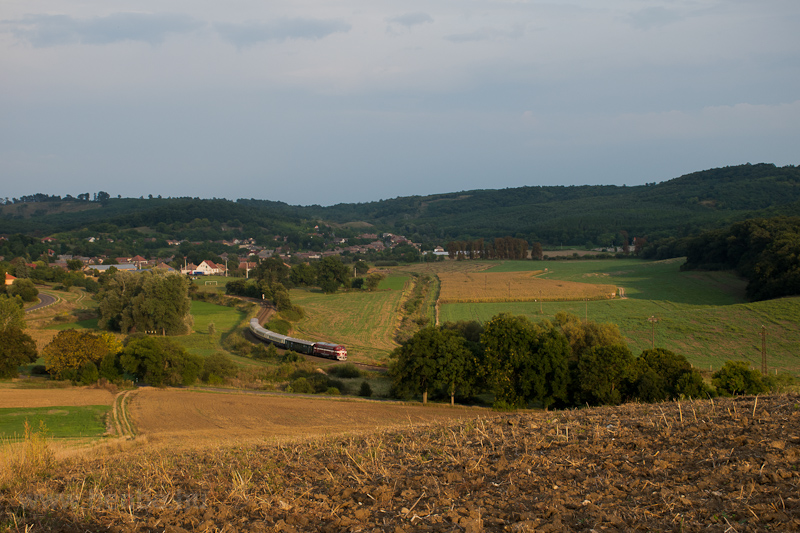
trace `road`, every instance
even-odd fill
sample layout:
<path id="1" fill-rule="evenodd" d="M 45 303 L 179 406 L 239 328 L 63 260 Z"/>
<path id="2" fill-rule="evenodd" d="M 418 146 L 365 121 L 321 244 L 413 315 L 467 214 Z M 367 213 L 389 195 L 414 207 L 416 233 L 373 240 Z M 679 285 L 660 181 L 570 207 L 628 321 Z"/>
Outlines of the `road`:
<path id="1" fill-rule="evenodd" d="M 56 303 L 57 299 L 56 297 L 45 293 L 39 293 L 39 302 L 33 306 L 25 310 L 25 314 L 33 311 L 38 310 L 53 304 Z"/>

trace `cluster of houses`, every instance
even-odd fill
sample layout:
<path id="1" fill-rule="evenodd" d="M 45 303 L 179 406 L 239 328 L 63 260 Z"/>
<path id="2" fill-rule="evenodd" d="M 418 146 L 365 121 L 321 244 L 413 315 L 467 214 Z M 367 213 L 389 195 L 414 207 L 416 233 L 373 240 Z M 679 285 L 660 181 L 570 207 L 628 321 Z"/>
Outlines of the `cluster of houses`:
<path id="1" fill-rule="evenodd" d="M 335 249 L 318 252 L 296 252 L 292 254 L 282 249 L 269 250 L 257 245 L 254 238 L 220 242 L 229 247 L 238 247 L 244 255 L 230 257 L 226 252 L 220 256 L 225 263 L 216 263 L 210 260 L 205 260 L 198 264 L 184 262 L 180 269 L 173 268 L 170 263 L 175 264 L 175 256 L 157 259 L 147 259 L 139 255 L 131 257 L 116 257 L 110 265 L 104 257 L 85 257 L 69 255 L 61 255 L 55 256 L 55 252 L 49 249 L 48 254 L 54 258 L 50 265 L 67 269 L 70 261 L 79 260 L 84 266 L 85 271 L 95 270 L 102 272 L 112 267 L 118 270 L 132 271 L 150 269 L 157 269 L 189 275 L 228 275 L 227 263 L 229 259 L 238 264 L 238 268 L 247 274 L 257 267 L 258 261 L 274 256 L 279 257 L 288 263 L 291 258 L 307 261 L 318 260 L 329 256 L 340 255 L 346 252 L 353 254 L 365 254 L 371 251 L 381 251 L 401 245 L 411 245 L 419 249 L 420 245 L 410 241 L 405 237 L 384 232 L 380 237 L 376 234 L 363 234 L 358 237 L 360 241 L 370 241 L 369 243 L 347 246 L 347 238 L 334 239 Z M 169 240 L 168 245 L 179 246 L 183 241 Z M 45 243 L 55 242 L 51 236 L 41 240 Z M 437 248 L 433 254 L 446 254 L 442 248 Z M 285 237 L 276 236 L 276 240 L 287 241 Z M 35 263 L 29 267 L 35 268 Z"/>

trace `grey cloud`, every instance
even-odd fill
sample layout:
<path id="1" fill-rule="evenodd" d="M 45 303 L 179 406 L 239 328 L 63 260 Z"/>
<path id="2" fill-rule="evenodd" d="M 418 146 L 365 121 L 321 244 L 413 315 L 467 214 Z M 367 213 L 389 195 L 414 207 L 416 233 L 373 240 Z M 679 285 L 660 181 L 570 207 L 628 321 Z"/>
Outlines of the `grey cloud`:
<path id="1" fill-rule="evenodd" d="M 346 33 L 351 29 L 351 25 L 341 20 L 327 20 L 294 18 L 295 19 L 283 19 L 267 23 L 219 24 L 215 28 L 224 39 L 238 47 L 252 46 L 262 42 L 275 41 L 280 42 L 292 39 L 319 40 L 335 33 Z"/>
<path id="2" fill-rule="evenodd" d="M 472 32 L 445 36 L 446 40 L 456 43 L 483 41 L 514 39 L 521 38 L 525 33 L 523 25 L 518 25 L 508 30 L 492 28 L 482 28 Z"/>
<path id="3" fill-rule="evenodd" d="M 158 44 L 170 33 L 188 33 L 203 26 L 203 23 L 185 15 L 171 14 L 116 13 L 109 16 L 79 19 L 64 15 L 27 15 L 20 19 L 0 22 L 0 31 L 13 34 L 17 38 L 28 42 L 36 47 L 45 47 L 78 43 L 83 44 L 100 45 L 123 41 L 137 41 Z"/>
<path id="4" fill-rule="evenodd" d="M 647 30 L 652 28 L 665 26 L 683 19 L 681 15 L 672 10 L 661 7 L 650 7 L 630 13 L 629 21 L 633 27 L 644 30 Z"/>
<path id="5" fill-rule="evenodd" d="M 410 28 L 413 26 L 433 22 L 433 18 L 426 13 L 419 12 L 417 13 L 410 13 L 387 19 L 390 24 L 398 24 Z"/>

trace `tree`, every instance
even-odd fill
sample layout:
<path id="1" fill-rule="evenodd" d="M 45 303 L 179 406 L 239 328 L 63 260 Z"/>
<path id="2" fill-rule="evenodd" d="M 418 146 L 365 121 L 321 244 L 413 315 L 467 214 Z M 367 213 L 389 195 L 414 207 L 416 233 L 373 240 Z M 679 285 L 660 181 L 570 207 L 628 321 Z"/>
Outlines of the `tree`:
<path id="1" fill-rule="evenodd" d="M 361 276 L 366 275 L 369 270 L 369 266 L 366 262 L 362 260 L 359 260 L 354 263 L 354 268 L 357 274 Z"/>
<path id="2" fill-rule="evenodd" d="M 129 338 L 120 358 L 121 365 L 124 370 L 151 385 L 156 386 L 166 386 L 189 385 L 195 381 L 199 375 L 203 366 L 203 362 L 201 357 L 187 352 L 183 347 L 166 338 L 146 337 Z"/>
<path id="3" fill-rule="evenodd" d="M 35 343 L 33 339 L 19 328 L 14 327 L 0 329 L 0 378 L 13 378 L 18 376 L 18 367 L 30 363 L 35 362 L 38 356 Z"/>
<path id="4" fill-rule="evenodd" d="M 630 375 L 633 356 L 627 346 L 619 344 L 610 346 L 598 345 L 583 353 L 578 362 L 578 377 L 583 401 L 593 405 L 617 405 L 622 403 L 625 384 Z"/>
<path id="5" fill-rule="evenodd" d="M 391 357 L 395 359 L 390 368 L 390 372 L 396 392 L 410 394 L 422 394 L 423 404 L 427 403 L 429 389 L 435 384 L 438 373 L 438 362 L 441 339 L 440 331 L 434 327 L 427 327 L 417 332 L 407 341 L 393 351 Z"/>
<path id="6" fill-rule="evenodd" d="M 699 397 L 704 396 L 707 388 L 703 388 L 701 375 L 695 370 L 684 356 L 662 348 L 658 348 L 643 351 L 637 359 L 632 368 L 632 388 L 631 393 L 642 401 L 653 402 L 679 398 L 681 395 L 689 397 Z"/>
<path id="7" fill-rule="evenodd" d="M 493 318 L 486 326 L 481 338 L 485 350 L 486 370 L 488 378 L 494 390 L 496 404 L 511 407 L 524 406 L 531 402 L 537 402 L 547 407 L 554 403 L 566 401 L 569 380 L 568 359 L 570 352 L 569 345 L 565 336 L 547 321 L 534 325 L 525 317 L 503 313 Z"/>
<path id="8" fill-rule="evenodd" d="M 350 270 L 348 266 L 343 264 L 341 260 L 338 256 L 329 256 L 322 259 L 317 266 L 317 285 L 326 293 L 335 293 L 340 286 L 350 287 Z"/>
<path id="9" fill-rule="evenodd" d="M 454 331 L 441 329 L 431 326 L 420 330 L 393 352 L 392 357 L 397 360 L 392 363 L 390 372 L 396 392 L 408 394 L 422 394 L 424 405 L 427 401 L 429 392 L 436 387 L 447 390 L 454 404 L 456 389 L 466 392 L 470 392 L 473 375 L 470 364 L 471 352 L 467 349 L 463 338 Z"/>
<path id="10" fill-rule="evenodd" d="M 15 298 L 10 298 L 6 296 L 0 296 L 0 331 L 8 329 L 15 329 L 24 330 L 26 326 L 24 315 L 20 300 Z"/>
<path id="11" fill-rule="evenodd" d="M 48 372 L 59 378 L 69 375 L 75 376 L 77 371 L 81 369 L 88 362 L 98 365 L 110 353 L 117 349 L 119 345 L 114 337 L 109 334 L 96 335 L 87 331 L 82 331 L 74 329 L 61 330 L 44 349 L 42 353 L 45 359 Z"/>
<path id="12" fill-rule="evenodd" d="M 289 274 L 289 278 L 292 283 L 297 286 L 310 286 L 314 284 L 316 277 L 316 272 L 313 267 L 306 263 L 300 263 L 293 266 Z"/>
<path id="13" fill-rule="evenodd" d="M 100 302 L 100 326 L 107 329 L 121 331 L 122 333 L 156 331 L 164 335 L 181 334 L 187 332 L 191 324 L 189 290 L 190 281 L 185 277 L 177 274 L 152 271 L 137 273 L 117 271 L 106 283 L 96 297 Z"/>
<path id="14" fill-rule="evenodd" d="M 36 288 L 33 282 L 29 279 L 15 279 L 8 292 L 12 296 L 20 296 L 24 302 L 33 302 L 37 301 L 37 297 L 39 292 Z"/>
<path id="15" fill-rule="evenodd" d="M 77 259 L 72 259 L 67 261 L 67 268 L 71 271 L 77 271 L 83 268 L 83 263 L 81 260 Z"/>
<path id="16" fill-rule="evenodd" d="M 381 281 L 385 279 L 385 275 L 377 272 L 374 272 L 367 275 L 365 283 L 367 290 L 371 291 L 375 291 L 378 287 Z"/>
<path id="17" fill-rule="evenodd" d="M 768 391 L 768 387 L 764 384 L 758 371 L 751 369 L 747 361 L 726 361 L 721 369 L 712 375 L 712 383 L 721 394 L 728 395 L 757 394 L 763 393 Z"/>

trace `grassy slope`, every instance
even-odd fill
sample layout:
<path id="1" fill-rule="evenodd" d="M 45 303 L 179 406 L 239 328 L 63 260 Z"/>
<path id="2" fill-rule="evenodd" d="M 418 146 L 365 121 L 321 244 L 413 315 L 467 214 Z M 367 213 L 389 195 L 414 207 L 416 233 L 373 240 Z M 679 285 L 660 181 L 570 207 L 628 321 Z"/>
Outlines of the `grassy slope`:
<path id="1" fill-rule="evenodd" d="M 761 366 L 761 326 L 766 325 L 768 333 L 768 364 L 770 369 L 800 374 L 800 297 L 747 304 L 744 299 L 744 282 L 728 272 L 679 272 L 681 261 L 645 262 L 634 260 L 547 262 L 548 278 L 572 281 L 609 282 L 624 288 L 628 298 L 624 300 L 560 303 L 452 304 L 441 306 L 441 321 L 466 320 L 486 321 L 500 312 L 527 315 L 533 320 L 552 319 L 558 311 L 565 311 L 600 322 L 611 322 L 618 325 L 635 354 L 651 346 L 653 329 L 647 318 L 653 315 L 659 319 L 655 331 L 655 344 L 684 354 L 700 369 L 718 369 L 727 359 L 748 360 L 757 368 Z M 520 262 L 504 262 L 494 267 L 495 271 L 531 270 L 542 267 L 542 263 Z"/>
<path id="2" fill-rule="evenodd" d="M 397 346 L 392 339 L 397 323 L 397 315 L 403 293 L 402 289 L 407 278 L 399 276 L 389 276 L 380 287 L 393 287 L 372 292 L 361 291 L 353 292 L 345 292 L 329 295 L 316 291 L 293 289 L 291 293 L 292 302 L 303 307 L 307 317 L 295 325 L 291 335 L 311 340 L 320 340 L 341 343 L 347 347 L 349 359 L 355 362 L 374 363 L 385 361 L 389 352 Z"/>

